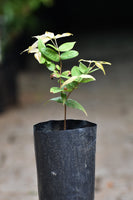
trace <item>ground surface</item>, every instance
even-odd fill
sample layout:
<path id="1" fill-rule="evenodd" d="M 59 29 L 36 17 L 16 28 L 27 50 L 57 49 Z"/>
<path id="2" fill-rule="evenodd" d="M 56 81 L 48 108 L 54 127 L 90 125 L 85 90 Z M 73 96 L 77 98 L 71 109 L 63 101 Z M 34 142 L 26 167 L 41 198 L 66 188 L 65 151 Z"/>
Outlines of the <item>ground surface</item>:
<path id="1" fill-rule="evenodd" d="M 80 41 L 80 49 L 87 45 L 87 49 L 82 50 L 81 57 L 87 58 L 87 54 L 93 59 L 104 59 L 113 63 L 112 67 L 106 70 L 108 75 L 105 78 L 99 71 L 96 76 L 97 82 L 81 87 L 80 90 L 75 92 L 73 97 L 83 104 L 88 113 L 88 117 L 84 116 L 80 111 L 74 110 L 69 110 L 68 118 L 86 119 L 98 123 L 96 163 L 96 181 L 95 200 L 133 200 L 133 161 L 132 157 L 133 153 L 133 80 L 132 76 L 133 72 L 133 40 L 130 34 L 118 32 L 114 34 L 106 33 L 97 36 L 93 35 L 90 39 L 85 33 Z M 43 72 L 43 68 L 39 66 L 40 68 L 39 72 L 32 72 L 21 73 L 18 78 L 20 93 L 20 99 L 21 105 L 6 112 L 0 116 L 0 200 L 38 200 L 37 192 L 36 173 L 33 139 L 33 124 L 50 119 L 62 119 L 62 106 L 51 103 L 44 105 L 44 103 L 51 97 L 49 94 L 49 86 L 53 84 L 48 78 L 46 73 Z"/>

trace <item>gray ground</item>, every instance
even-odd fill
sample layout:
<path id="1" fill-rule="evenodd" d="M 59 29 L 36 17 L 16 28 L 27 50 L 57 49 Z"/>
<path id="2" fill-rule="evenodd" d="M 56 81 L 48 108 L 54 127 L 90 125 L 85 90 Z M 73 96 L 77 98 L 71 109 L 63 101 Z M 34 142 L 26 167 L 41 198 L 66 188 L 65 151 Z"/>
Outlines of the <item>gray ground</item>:
<path id="1" fill-rule="evenodd" d="M 81 57 L 87 58 L 89 54 L 89 58 L 100 60 L 106 60 L 112 62 L 112 67 L 106 68 L 107 76 L 103 76 L 102 72 L 98 72 L 96 76 L 97 81 L 87 85 L 81 86 L 81 88 L 73 94 L 73 98 L 77 99 L 86 109 L 88 113 L 88 117 L 76 110 L 69 110 L 68 118 L 86 119 L 98 123 L 96 163 L 96 181 L 95 200 L 133 200 L 133 158 L 132 160 L 133 151 L 133 80 L 132 76 L 133 72 L 133 40 L 131 34 L 119 31 L 114 33 L 105 32 L 104 34 L 94 35 L 89 38 L 86 34 L 81 36 L 80 45 L 78 46 L 82 49 L 86 46 L 87 48 L 81 52 Z M 38 66 L 41 70 L 31 72 L 21 73 L 18 78 L 20 90 L 20 99 L 21 105 L 18 107 L 10 110 L 0 116 L 0 200 L 38 200 L 37 192 L 36 173 L 32 130 L 33 124 L 50 119 L 61 119 L 63 116 L 61 106 L 53 103 L 44 104 L 51 96 L 49 93 L 49 86 L 53 85 L 49 79 L 46 72 L 44 73 L 42 66 Z"/>

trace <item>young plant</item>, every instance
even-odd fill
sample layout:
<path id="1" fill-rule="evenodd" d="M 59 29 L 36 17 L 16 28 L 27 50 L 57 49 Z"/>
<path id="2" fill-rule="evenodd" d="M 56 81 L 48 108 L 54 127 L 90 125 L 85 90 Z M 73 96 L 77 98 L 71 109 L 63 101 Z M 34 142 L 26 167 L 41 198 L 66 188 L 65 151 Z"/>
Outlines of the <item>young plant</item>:
<path id="1" fill-rule="evenodd" d="M 66 33 L 54 35 L 54 33 L 48 32 L 44 32 L 46 33 L 42 35 L 34 36 L 37 40 L 27 49 L 22 52 L 28 51 L 28 53 L 34 53 L 34 56 L 40 64 L 45 64 L 45 65 L 50 72 L 51 70 L 51 76 L 50 74 L 51 79 L 56 78 L 58 83 L 59 84 L 55 87 L 50 88 L 50 92 L 55 94 L 58 93 L 60 95 L 49 100 L 59 103 L 61 103 L 64 107 L 64 131 L 66 128 L 66 115 L 67 107 L 75 108 L 80 110 L 83 111 L 87 116 L 87 114 L 83 106 L 76 101 L 72 99 L 70 99 L 70 96 L 74 90 L 78 88 L 81 83 L 86 83 L 97 80 L 91 75 L 94 71 L 98 70 L 102 70 L 105 76 L 105 71 L 103 65 L 111 65 L 111 63 L 102 61 L 88 60 L 81 59 L 79 60 L 79 64 L 77 66 L 73 66 L 70 70 L 63 71 L 63 65 L 62 61 L 74 58 L 78 56 L 79 55 L 78 51 L 74 50 L 72 50 L 76 42 L 68 42 L 64 43 L 59 46 L 57 42 L 57 39 L 64 37 L 72 36 L 72 34 L 70 33 Z"/>

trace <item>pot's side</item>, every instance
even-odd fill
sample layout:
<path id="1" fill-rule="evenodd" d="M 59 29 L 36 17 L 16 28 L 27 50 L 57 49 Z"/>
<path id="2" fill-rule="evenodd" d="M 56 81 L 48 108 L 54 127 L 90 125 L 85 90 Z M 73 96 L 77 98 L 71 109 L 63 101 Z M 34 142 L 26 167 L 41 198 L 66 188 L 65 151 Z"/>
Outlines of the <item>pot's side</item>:
<path id="1" fill-rule="evenodd" d="M 63 121 L 51 121 L 38 124 L 34 126 L 34 131 L 36 160 L 37 166 L 38 182 L 38 186 L 39 196 L 40 200 L 94 200 L 94 191 L 95 169 L 95 156 L 96 134 L 96 124 L 91 123 L 86 121 L 74 120 L 68 120 L 67 122 L 69 129 L 65 131 L 63 130 L 59 130 L 63 125 Z M 53 127 L 57 127 L 55 131 L 52 131 Z M 74 127 L 78 124 L 79 129 Z M 46 131 L 46 125 L 49 128 Z"/>

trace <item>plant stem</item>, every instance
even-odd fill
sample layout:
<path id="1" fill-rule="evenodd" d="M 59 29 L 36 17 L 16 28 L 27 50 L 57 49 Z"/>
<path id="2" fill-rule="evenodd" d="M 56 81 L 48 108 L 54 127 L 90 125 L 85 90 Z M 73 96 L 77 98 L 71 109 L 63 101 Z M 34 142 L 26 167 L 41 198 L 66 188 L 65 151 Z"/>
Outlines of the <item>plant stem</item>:
<path id="1" fill-rule="evenodd" d="M 60 76 L 62 72 L 62 66 L 61 53 L 60 53 L 58 45 L 56 39 L 55 40 L 55 45 L 58 50 L 59 58 L 60 72 Z M 66 130 L 66 111 L 67 107 L 66 109 L 66 104 L 64 104 L 64 130 Z M 61 87 L 61 79 L 60 77 L 59 81 L 60 89 Z"/>
<path id="2" fill-rule="evenodd" d="M 60 63 L 60 75 L 62 72 L 62 63 L 60 53 L 59 51 Z M 61 87 L 61 78 L 59 79 L 60 83 L 60 89 Z"/>
<path id="3" fill-rule="evenodd" d="M 66 120 L 67 108 L 66 104 L 64 104 L 64 130 L 66 130 Z M 74 87 L 73 90 L 70 92 L 68 94 L 66 98 L 66 101 L 68 99 L 73 91 L 74 90 L 76 89 Z M 78 86 L 80 83 L 77 84 L 77 85 Z"/>
<path id="4" fill-rule="evenodd" d="M 66 111 L 67 109 L 66 104 L 64 104 L 64 130 L 66 130 Z"/>
<path id="5" fill-rule="evenodd" d="M 61 53 L 60 53 L 58 45 L 56 39 L 55 40 L 55 45 L 58 50 L 59 58 L 60 72 L 60 76 L 62 72 L 62 66 Z M 64 130 L 66 130 L 66 104 L 64 104 Z M 60 89 L 61 87 L 61 79 L 60 77 L 59 81 Z"/>

